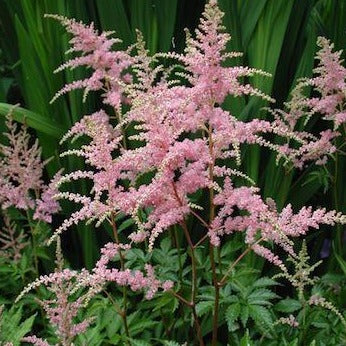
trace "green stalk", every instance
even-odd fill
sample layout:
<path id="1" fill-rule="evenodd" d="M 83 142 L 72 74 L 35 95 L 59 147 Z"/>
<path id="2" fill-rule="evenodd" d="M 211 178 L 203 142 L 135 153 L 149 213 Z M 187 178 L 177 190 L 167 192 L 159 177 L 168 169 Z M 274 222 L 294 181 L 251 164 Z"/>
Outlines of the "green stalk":
<path id="1" fill-rule="evenodd" d="M 122 317 L 124 325 L 125 331 L 125 333 L 128 339 L 130 339 L 130 335 L 128 326 L 127 317 L 127 290 L 125 286 L 123 286 L 123 304 L 124 306 L 122 311 L 120 315 Z M 112 211 L 111 216 L 111 224 L 115 241 L 118 244 L 120 244 L 119 237 L 116 224 L 115 217 L 114 213 Z M 119 254 L 121 266 L 121 270 L 124 271 L 125 267 L 125 261 L 124 256 L 121 250 L 119 248 Z"/>

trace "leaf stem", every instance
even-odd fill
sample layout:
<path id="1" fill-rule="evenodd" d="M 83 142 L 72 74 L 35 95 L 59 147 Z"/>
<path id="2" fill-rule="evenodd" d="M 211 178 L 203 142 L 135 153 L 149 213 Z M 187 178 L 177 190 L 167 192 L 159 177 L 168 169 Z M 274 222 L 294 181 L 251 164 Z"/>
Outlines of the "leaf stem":
<path id="1" fill-rule="evenodd" d="M 192 282 L 191 301 L 189 306 L 191 307 L 196 327 L 197 335 L 199 342 L 200 346 L 204 346 L 204 342 L 202 336 L 199 320 L 196 312 L 195 305 L 196 298 L 197 292 L 197 269 L 196 264 L 195 249 L 190 236 L 185 220 L 182 220 L 181 224 L 185 237 L 190 248 L 190 252 L 192 272 Z M 175 183 L 172 183 L 173 190 L 176 198 L 179 204 L 183 206 L 183 204 L 176 189 Z"/>
<path id="2" fill-rule="evenodd" d="M 227 271 L 222 278 L 218 283 L 219 288 L 220 287 L 223 286 L 226 282 L 227 278 L 236 265 L 240 262 L 240 260 L 244 257 L 252 250 L 252 246 L 249 246 L 235 261 L 231 264 Z M 253 245 L 257 244 L 264 240 L 263 236 L 262 238 L 258 239 Z"/>
<path id="3" fill-rule="evenodd" d="M 122 317 L 124 325 L 126 335 L 129 340 L 130 336 L 129 331 L 127 320 L 127 290 L 125 286 L 123 286 L 123 304 L 124 306 L 122 311 L 121 312 L 120 316 Z M 114 212 L 111 212 L 111 224 L 115 241 L 118 245 L 120 243 L 115 218 Z M 121 268 L 123 272 L 125 268 L 125 263 L 124 256 L 121 250 L 119 248 L 119 253 Z"/>

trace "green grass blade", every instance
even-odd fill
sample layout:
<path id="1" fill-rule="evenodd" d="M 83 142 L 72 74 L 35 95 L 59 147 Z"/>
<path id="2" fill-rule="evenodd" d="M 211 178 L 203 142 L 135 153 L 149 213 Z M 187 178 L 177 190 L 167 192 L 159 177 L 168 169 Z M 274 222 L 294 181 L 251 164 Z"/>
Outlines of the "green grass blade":
<path id="1" fill-rule="evenodd" d="M 101 25 L 103 30 L 115 30 L 117 36 L 123 40 L 123 48 L 127 47 L 128 45 L 133 43 L 135 38 L 131 29 L 128 16 L 126 10 L 124 6 L 123 1 L 120 0 L 118 1 L 100 0 L 96 2 L 99 19 Z"/>
<path id="2" fill-rule="evenodd" d="M 177 16 L 177 8 L 178 0 L 154 0 L 154 6 L 155 16 L 153 20 L 152 27 L 152 33 L 156 33 L 156 38 L 153 39 L 157 41 L 157 47 L 154 49 L 157 51 L 168 52 L 171 46 L 175 27 Z"/>
<path id="3" fill-rule="evenodd" d="M 19 122 L 24 123 L 28 126 L 40 132 L 58 139 L 64 134 L 64 130 L 57 125 L 58 124 L 53 124 L 40 114 L 31 111 L 23 108 L 4 103 L 0 103 L 0 115 L 5 116 L 11 112 L 13 116 L 14 120 Z"/>

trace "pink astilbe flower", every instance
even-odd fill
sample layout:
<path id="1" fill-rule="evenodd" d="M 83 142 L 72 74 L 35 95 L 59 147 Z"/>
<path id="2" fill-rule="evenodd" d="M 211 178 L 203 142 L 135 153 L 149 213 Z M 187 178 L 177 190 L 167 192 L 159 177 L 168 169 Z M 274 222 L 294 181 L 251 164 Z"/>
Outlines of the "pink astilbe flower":
<path id="1" fill-rule="evenodd" d="M 40 277 L 25 288 L 17 298 L 17 301 L 23 297 L 27 293 L 33 289 L 44 285 L 53 296 L 51 299 L 43 300 L 39 300 L 39 302 L 46 313 L 50 323 L 52 325 L 61 344 L 66 345 L 70 345 L 78 334 L 84 333 L 93 320 L 89 318 L 81 322 L 75 324 L 75 320 L 78 313 L 83 307 L 87 299 L 90 299 L 87 294 L 83 294 L 76 298 L 74 296 L 74 292 L 76 284 L 89 273 L 83 270 L 80 272 L 62 268 L 63 263 L 62 262 L 58 264 L 57 271 L 48 275 L 45 275 Z M 28 338 L 33 338 L 31 342 L 36 341 L 34 336 Z"/>
<path id="2" fill-rule="evenodd" d="M 254 119 L 245 123 L 220 107 L 227 95 L 238 96 L 251 95 L 258 96 L 269 102 L 274 100 L 249 84 L 243 84 L 244 78 L 257 74 L 267 76 L 265 72 L 241 66 L 231 67 L 226 66 L 226 60 L 240 54 L 226 52 L 226 46 L 230 39 L 222 24 L 223 14 L 218 7 L 216 1 L 209 1 L 194 37 L 187 34 L 187 48 L 183 54 L 171 53 L 161 54 L 151 57 L 145 47 L 142 35 L 138 32 L 138 41 L 130 50 L 137 55 L 129 59 L 129 51 L 123 52 L 114 61 L 110 49 L 114 42 L 104 34 L 97 34 L 93 28 L 65 19 L 61 21 L 75 37 L 71 40 L 74 51 L 81 51 L 84 55 L 62 66 L 69 67 L 85 65 L 92 68 L 93 72 L 90 82 L 94 85 L 95 79 L 103 85 L 96 85 L 106 91 L 103 97 L 107 104 L 111 90 L 116 91 L 116 102 L 128 103 L 125 114 L 120 114 L 120 108 L 113 103 L 118 120 L 116 127 L 109 122 L 111 118 L 103 110 L 86 117 L 72 127 L 63 140 L 86 135 L 91 141 L 78 149 L 69 150 L 66 154 L 74 154 L 83 157 L 90 167 L 89 171 L 68 173 L 61 178 L 60 184 L 86 178 L 91 179 L 92 189 L 87 197 L 75 193 L 61 192 L 60 197 L 82 204 L 82 208 L 65 221 L 52 237 L 51 242 L 70 226 L 84 220 L 97 220 L 98 225 L 112 215 L 121 213 L 135 220 L 138 230 L 129 235 L 130 242 L 139 242 L 149 238 L 149 250 L 153 249 L 156 239 L 171 226 L 183 224 L 196 206 L 191 201 L 191 195 L 202 190 L 214 194 L 215 218 L 206 223 L 211 243 L 215 246 L 219 245 L 221 236 L 235 232 L 245 232 L 245 242 L 257 253 L 275 264 L 282 266 L 282 260 L 258 240 L 277 244 L 294 257 L 292 237 L 303 235 L 311 228 L 318 228 L 320 224 L 344 223 L 344 217 L 334 212 L 329 213 L 322 209 L 303 208 L 294 214 L 289 206 L 278 212 L 275 206 L 264 202 L 256 188 L 234 186 L 231 177 L 235 171 L 228 168 L 230 163 L 241 165 L 241 150 L 244 145 L 259 145 L 276 151 L 280 157 L 301 169 L 308 160 L 322 165 L 327 157 L 336 151 L 332 140 L 339 135 L 336 131 L 326 130 L 317 135 L 296 131 L 297 120 L 307 115 L 313 106 L 297 89 L 286 111 L 271 111 L 275 121 Z M 341 63 L 336 56 L 330 61 L 326 60 L 326 52 L 320 52 L 321 65 L 315 72 L 325 76 L 333 65 Z M 102 267 L 107 275 L 116 275 L 110 280 L 122 284 L 130 284 L 131 275 Z M 332 83 L 316 79 L 304 83 L 317 87 L 323 98 L 335 91 L 325 89 Z M 159 63 L 161 58 L 172 58 L 182 65 L 178 68 L 166 69 Z M 266 139 L 265 134 L 277 135 L 286 141 L 273 143 Z M 342 79 L 343 69 L 339 67 L 337 88 L 345 88 Z M 109 61 L 99 61 L 99 52 L 109 56 Z M 131 126 L 131 136 L 126 137 L 126 130 Z M 85 43 L 79 43 L 80 38 L 88 37 Z M 143 274 L 133 274 L 145 281 Z"/>
<path id="3" fill-rule="evenodd" d="M 66 153 L 84 157 L 87 163 L 95 169 L 95 173 L 84 175 L 93 180 L 92 196 L 74 196 L 67 194 L 59 195 L 83 203 L 82 209 L 77 212 L 58 229 L 58 234 L 71 225 L 82 220 L 97 218 L 102 221 L 107 213 L 119 211 L 133 217 L 142 231 L 138 234 L 149 236 L 151 249 L 155 240 L 161 233 L 172 225 L 181 223 L 190 212 L 189 195 L 201 189 L 212 187 L 209 175 L 209 167 L 216 158 L 240 157 L 239 146 L 245 142 L 266 145 L 258 134 L 273 131 L 268 121 L 254 121 L 245 125 L 219 107 L 214 107 L 215 102 L 222 102 L 226 95 L 258 95 L 270 99 L 249 85 L 242 85 L 240 79 L 245 76 L 250 76 L 261 71 L 237 67 L 223 67 L 223 61 L 232 56 L 224 53 L 229 37 L 227 33 L 220 33 L 222 13 L 213 2 L 206 6 L 205 16 L 197 32 L 196 39 L 189 38 L 185 55 L 172 54 L 174 58 L 183 63 L 191 86 L 173 85 L 164 72 L 162 78 L 158 78 L 158 74 L 162 73 L 162 66 L 155 66 L 156 59 L 149 56 L 139 33 L 139 42 L 135 46 L 138 55 L 132 59 L 134 77 L 123 89 L 130 101 L 131 108 L 123 117 L 123 121 L 115 128 L 110 125 L 107 115 L 102 111 L 86 117 L 72 127 L 63 140 L 84 135 L 91 137 L 91 142 L 80 149 L 72 150 Z M 135 149 L 121 148 L 121 136 L 120 127 L 134 122 L 137 132 L 128 139 L 139 141 L 143 144 Z M 207 137 L 188 139 L 183 137 L 185 133 L 205 132 L 208 122 L 212 128 L 214 151 L 212 156 L 209 149 L 210 141 Z M 147 173 L 155 175 L 147 185 L 137 186 L 138 178 Z M 152 210 L 143 224 L 136 216 L 139 210 Z M 104 214 L 91 212 L 93 201 L 104 208 Z M 72 172 L 64 181 L 75 179 Z M 127 189 L 123 183 L 129 181 L 130 185 Z M 76 171 L 76 176 L 83 177 L 82 173 Z M 214 80 L 210 78 L 211 74 L 218 77 Z M 78 35 L 71 30 L 77 41 Z M 89 64 L 95 71 L 96 66 Z M 84 28 L 89 32 L 91 28 Z M 99 196 L 103 196 L 102 203 Z"/>
<path id="4" fill-rule="evenodd" d="M 41 220 L 48 223 L 52 223 L 52 215 L 55 214 L 61 210 L 60 206 L 58 202 L 55 197 L 58 193 L 57 183 L 61 178 L 61 171 L 59 171 L 53 178 L 50 182 L 48 186 L 43 188 L 40 199 L 36 200 L 36 205 L 35 212 L 33 216 L 33 219 Z"/>
<path id="5" fill-rule="evenodd" d="M 11 206 L 25 210 L 34 208 L 35 204 L 32 194 L 40 191 L 43 186 L 42 176 L 42 172 L 44 164 L 41 160 L 41 149 L 36 140 L 31 146 L 30 141 L 30 137 L 25 126 L 19 129 L 17 124 L 15 124 L 9 116 L 7 119 L 6 124 L 9 132 L 4 134 L 8 140 L 8 145 L 0 145 L 0 152 L 1 156 L 0 161 L 0 203 L 2 208 L 5 209 Z"/>
<path id="6" fill-rule="evenodd" d="M 346 68 L 342 65 L 343 61 L 340 57 L 343 51 L 333 52 L 334 45 L 330 41 L 323 37 L 319 37 L 316 44 L 321 48 L 317 53 L 316 59 L 319 59 L 319 65 L 312 71 L 317 75 L 309 79 L 302 79 L 297 85 L 293 92 L 292 99 L 287 105 L 289 110 L 291 111 L 292 125 L 301 117 L 306 115 L 310 116 L 316 113 L 322 114 L 325 120 L 330 120 L 334 122 L 335 129 L 345 121 L 345 112 L 343 109 L 346 96 Z M 308 86 L 313 88 L 313 90 L 318 92 L 320 96 L 311 98 L 304 95 L 303 89 Z"/>
<path id="7" fill-rule="evenodd" d="M 263 71 L 241 66 L 231 67 L 224 67 L 223 63 L 229 58 L 241 56 L 241 53 L 225 53 L 227 44 L 230 40 L 230 35 L 224 31 L 225 29 L 222 23 L 223 14 L 218 7 L 216 1 L 210 1 L 206 6 L 198 27 L 196 30 L 196 37 L 187 36 L 187 45 L 185 54 L 179 58 L 187 66 L 187 70 L 191 75 L 187 78 L 195 88 L 195 95 L 199 102 L 206 104 L 211 101 L 221 104 L 224 100 L 226 96 L 230 94 L 235 96 L 246 95 L 255 95 L 263 97 L 272 102 L 273 100 L 249 84 L 243 85 L 240 81 L 241 77 L 250 76 L 257 74 L 268 76 L 271 75 Z"/>
<path id="8" fill-rule="evenodd" d="M 27 286 L 16 299 L 19 300 L 30 291 L 40 286 L 45 286 L 53 295 L 52 299 L 39 301 L 46 313 L 50 323 L 54 328 L 60 341 L 64 345 L 70 345 L 77 335 L 85 332 L 93 321 L 92 317 L 76 323 L 75 320 L 79 311 L 83 309 L 95 295 L 104 289 L 107 284 L 111 283 L 115 283 L 119 286 L 129 286 L 132 291 L 144 290 L 146 299 L 152 299 L 159 289 L 169 290 L 173 287 L 173 283 L 169 281 L 160 282 L 155 276 L 153 267 L 147 263 L 145 267 L 146 276 L 141 271 L 137 270 L 131 271 L 130 269 L 118 270 L 117 268 L 109 267 L 110 263 L 120 251 L 126 251 L 130 249 L 130 245 L 111 243 L 107 243 L 101 250 L 101 257 L 91 272 L 83 268 L 80 272 L 68 269 L 63 269 L 63 262 L 60 247 L 60 240 L 57 241 L 57 268 L 55 272 L 48 275 L 42 276 Z M 32 342 L 36 341 L 35 336 L 29 337 L 28 342 Z"/>
<path id="9" fill-rule="evenodd" d="M 22 342 L 30 343 L 36 346 L 50 346 L 50 345 L 46 340 L 36 337 L 38 336 L 33 335 L 31 336 L 27 336 L 22 339 Z"/>
<path id="10" fill-rule="evenodd" d="M 5 214 L 3 219 L 5 224 L 2 230 L 0 230 L 0 257 L 8 259 L 17 263 L 18 263 L 22 256 L 22 251 L 29 243 L 23 231 L 18 232 L 17 228 L 15 223 L 11 221 L 7 214 Z"/>
<path id="11" fill-rule="evenodd" d="M 317 76 L 306 81 L 305 84 L 313 87 L 322 95 L 318 98 L 307 99 L 306 102 L 307 106 L 311 108 L 311 113 L 319 113 L 323 115 L 324 119 L 333 121 L 336 128 L 346 121 L 346 114 L 343 110 L 343 106 L 346 100 L 346 69 L 342 64 L 343 60 L 340 58 L 343 51 L 333 52 L 334 45 L 330 43 L 330 41 L 323 37 L 319 37 L 317 41 L 318 46 L 322 48 L 318 52 L 316 57 L 319 61 L 319 65 L 314 70 Z"/>
<path id="12" fill-rule="evenodd" d="M 38 219 L 50 223 L 52 219 L 52 215 L 60 210 L 58 202 L 54 200 L 54 195 L 58 192 L 55 185 L 60 176 L 60 172 L 47 187 L 42 180 L 43 170 L 46 162 L 41 160 L 41 149 L 37 140 L 31 144 L 31 138 L 24 124 L 21 128 L 11 119 L 11 115 L 8 115 L 6 124 L 9 131 L 3 135 L 8 138 L 8 143 L 0 145 L 0 203 L 2 210 L 12 206 L 16 208 L 25 210 L 34 209 L 34 219 Z"/>
<path id="13" fill-rule="evenodd" d="M 86 66 L 91 72 L 90 78 L 73 82 L 62 88 L 52 100 L 74 89 L 85 89 L 84 98 L 90 90 L 101 90 L 103 103 L 111 106 L 108 114 L 103 109 L 85 116 L 70 129 L 61 142 L 69 139 L 73 142 L 83 135 L 86 143 L 61 155 L 76 155 L 84 160 L 88 168 L 55 177 L 49 187 L 37 199 L 35 218 L 51 221 L 50 210 L 58 210 L 57 200 L 64 199 L 81 206 L 55 230 L 48 243 L 56 241 L 59 247 L 61 233 L 77 223 L 96 221 L 96 227 L 104 222 L 111 223 L 114 241 L 103 246 L 99 259 L 92 270 L 75 271 L 63 268 L 61 262 L 55 272 L 41 277 L 25 288 L 19 298 L 34 288 L 45 285 L 53 297 L 41 303 L 62 344 L 71 344 L 78 334 L 85 332 L 91 323 L 91 319 L 77 321 L 78 312 L 84 308 L 95 295 L 106 289 L 108 285 L 123 288 L 124 303 L 119 313 L 127 330 L 126 289 L 143 292 L 146 299 L 152 299 L 159 290 L 170 291 L 174 282 L 158 280 L 153 265 L 146 263 L 141 270 L 129 268 L 126 255 L 134 243 L 143 242 L 152 252 L 158 238 L 173 226 L 183 231 L 190 249 L 192 282 L 190 301 L 174 292 L 175 297 L 191 308 L 198 329 L 198 315 L 194 307 L 199 293 L 195 250 L 203 241 L 209 241 L 211 262 L 213 262 L 213 247 L 220 246 L 222 237 L 237 232 L 242 232 L 247 248 L 235 264 L 250 250 L 282 269 L 281 277 L 292 278 L 293 285 L 301 289 L 314 281 L 306 277 L 306 266 L 292 277 L 282 259 L 274 250 L 279 246 L 295 264 L 299 262 L 292 238 L 303 236 L 311 229 L 317 229 L 323 224 L 346 223 L 346 217 L 334 211 L 304 207 L 295 212 L 290 204 L 279 210 L 273 200 L 264 201 L 257 187 L 237 186 L 235 176 L 253 184 L 250 178 L 233 167 L 241 166 L 244 145 L 261 146 L 277 152 L 278 159 L 302 169 L 308 160 L 323 164 L 328 156 L 337 151 L 332 141 L 341 134 L 334 129 L 314 134 L 297 130 L 298 121 L 319 112 L 324 119 L 333 121 L 337 127 L 343 122 L 344 117 L 339 98 L 344 89 L 344 69 L 340 67 L 339 55 L 329 58 L 331 48 L 323 39 L 318 42 L 324 46 L 319 55 L 322 64 L 314 71 L 320 76 L 301 82 L 295 91 L 286 111 L 269 110 L 275 121 L 255 119 L 245 122 L 221 107 L 227 96 L 258 96 L 268 103 L 274 100 L 246 82 L 254 75 L 269 76 L 265 72 L 243 66 L 227 66 L 227 59 L 235 57 L 240 53 L 225 53 L 230 38 L 222 24 L 223 14 L 218 7 L 216 0 L 209 0 L 195 35 L 187 33 L 187 46 L 183 54 L 171 53 L 150 56 L 141 34 L 137 32 L 137 42 L 126 51 L 113 51 L 112 47 L 119 40 L 73 20 L 55 16 L 72 35 L 70 51 L 80 54 L 56 70 Z M 195 244 L 185 221 L 191 216 L 200 222 L 206 233 Z M 204 219 L 192 209 L 204 209 L 194 201 L 198 192 L 209 194 L 209 218 Z M 90 190 L 82 194 L 63 190 L 69 182 L 76 183 L 81 179 L 88 179 Z M 118 234 L 118 215 L 136 223 L 129 234 L 125 227 Z M 227 279 L 231 266 L 219 283 L 214 263 L 213 282 L 216 294 Z M 302 88 L 309 85 L 319 92 L 321 98 L 308 98 L 303 95 Z M 169 69 L 159 62 L 166 57 L 178 63 Z M 214 320 L 218 320 L 217 303 L 214 308 Z M 280 140 L 269 141 L 272 136 L 278 136 Z M 116 259 L 122 264 L 117 268 Z M 213 340 L 217 329 L 214 325 Z M 291 318 L 289 324 L 296 325 Z"/>
<path id="14" fill-rule="evenodd" d="M 309 305 L 313 305 L 323 307 L 321 308 L 327 309 L 334 313 L 341 321 L 343 324 L 345 328 L 346 326 L 346 320 L 342 313 L 330 302 L 323 297 L 320 296 L 316 294 L 317 295 L 312 295 L 308 301 Z"/>
<path id="15" fill-rule="evenodd" d="M 282 324 L 290 326 L 293 328 L 295 328 L 299 327 L 299 323 L 296 319 L 291 313 L 288 317 L 282 317 L 275 322 L 274 324 Z"/>
<path id="16" fill-rule="evenodd" d="M 117 38 L 108 38 L 113 32 L 106 32 L 99 34 L 94 28 L 93 24 L 87 26 L 72 19 L 65 18 L 57 15 L 46 15 L 46 16 L 60 21 L 67 31 L 74 36 L 70 41 L 71 47 L 68 52 L 79 52 L 83 55 L 72 59 L 58 68 L 56 72 L 69 68 L 75 68 L 81 66 L 87 66 L 93 68 L 93 73 L 89 78 L 72 82 L 61 89 L 55 96 L 52 101 L 64 94 L 76 89 L 84 89 L 84 99 L 89 91 L 98 90 L 103 89 L 105 80 L 107 89 L 104 101 L 116 109 L 120 108 L 122 97 L 122 89 L 121 84 L 127 80 L 124 71 L 131 65 L 132 59 L 128 52 L 118 50 L 118 51 L 111 50 L 112 46 L 122 42 Z"/>
<path id="17" fill-rule="evenodd" d="M 293 212 L 291 205 L 284 207 L 281 212 L 277 211 L 275 204 L 270 201 L 264 202 L 258 193 L 257 189 L 242 186 L 237 188 L 232 185 L 231 180 L 227 177 L 222 191 L 215 196 L 214 205 L 221 207 L 212 223 L 208 233 L 212 244 L 215 246 L 220 246 L 220 236 L 237 232 L 245 232 L 245 241 L 259 255 L 265 258 L 270 262 L 283 268 L 283 262 L 268 249 L 258 243 L 259 238 L 263 242 L 272 242 L 284 249 L 289 254 L 294 257 L 293 243 L 290 237 L 297 237 L 306 234 L 310 228 L 319 229 L 320 224 L 333 225 L 337 223 L 346 224 L 346 216 L 333 210 L 328 212 L 323 208 L 314 210 L 310 207 L 303 207 L 296 213 Z M 239 215 L 239 210 L 247 213 Z"/>
<path id="18" fill-rule="evenodd" d="M 162 282 L 155 278 L 154 269 L 151 265 L 147 264 L 145 268 L 147 274 L 145 277 L 142 272 L 138 270 L 132 271 L 128 269 L 123 270 L 119 270 L 115 268 L 108 268 L 108 266 L 118 252 L 121 251 L 130 249 L 130 245 L 125 245 L 113 243 L 108 243 L 102 248 L 101 253 L 102 254 L 100 259 L 93 270 L 91 275 L 87 279 L 91 286 L 99 289 L 109 282 L 114 282 L 120 286 L 129 286 L 131 290 L 136 291 L 146 289 L 145 299 L 151 299 L 160 288 L 167 290 L 172 288 L 173 283 L 170 281 L 166 281 Z"/>
<path id="19" fill-rule="evenodd" d="M 341 58 L 342 51 L 336 52 L 333 51 L 334 46 L 330 41 L 323 37 L 318 37 L 317 44 L 320 48 L 316 57 L 319 61 L 318 65 L 313 71 L 316 75 L 310 79 L 302 78 L 292 92 L 292 96 L 290 101 L 286 103 L 286 111 L 275 110 L 273 113 L 276 119 L 276 123 L 283 128 L 287 125 L 289 130 L 295 134 L 292 137 L 293 143 L 298 144 L 298 148 L 285 144 L 279 147 L 279 152 L 295 166 L 302 169 L 307 161 L 314 161 L 319 165 L 326 163 L 328 156 L 331 156 L 336 150 L 333 140 L 342 134 L 335 130 L 346 121 L 346 113 L 344 107 L 346 100 L 346 68 L 342 65 L 343 61 Z M 316 135 L 295 129 L 297 124 L 300 119 L 304 119 L 305 125 L 312 116 L 317 114 L 321 115 L 322 119 L 333 122 L 335 129 L 323 131 Z M 319 95 L 314 97 L 306 96 L 304 90 L 309 87 L 313 89 L 311 90 Z"/>

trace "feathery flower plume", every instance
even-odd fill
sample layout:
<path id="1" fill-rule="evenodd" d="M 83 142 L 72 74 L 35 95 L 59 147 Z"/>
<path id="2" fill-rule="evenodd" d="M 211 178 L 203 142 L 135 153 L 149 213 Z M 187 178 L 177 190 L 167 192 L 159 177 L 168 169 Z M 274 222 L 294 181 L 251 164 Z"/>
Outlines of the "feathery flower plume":
<path id="1" fill-rule="evenodd" d="M 0 203 L 2 208 L 5 209 L 11 206 L 25 210 L 34 208 L 35 202 L 32 196 L 33 193 L 37 193 L 43 188 L 42 173 L 44 164 L 41 160 L 41 151 L 37 139 L 31 146 L 30 141 L 30 136 L 25 126 L 21 128 L 11 119 L 11 115 L 8 115 L 6 123 L 8 133 L 3 134 L 8 138 L 8 145 L 0 144 L 0 151 L 1 156 L 0 161 Z"/>

